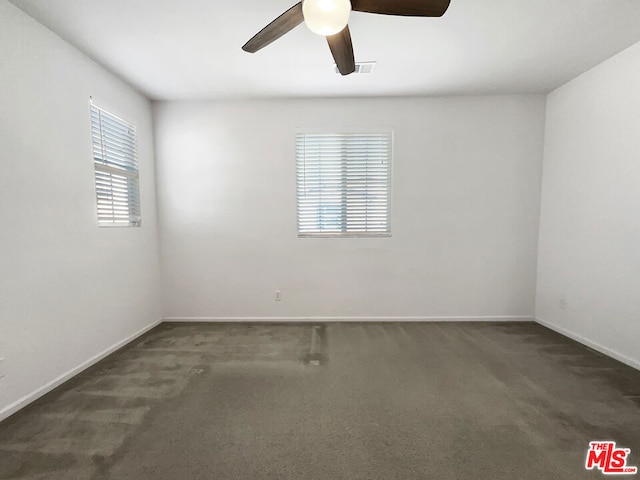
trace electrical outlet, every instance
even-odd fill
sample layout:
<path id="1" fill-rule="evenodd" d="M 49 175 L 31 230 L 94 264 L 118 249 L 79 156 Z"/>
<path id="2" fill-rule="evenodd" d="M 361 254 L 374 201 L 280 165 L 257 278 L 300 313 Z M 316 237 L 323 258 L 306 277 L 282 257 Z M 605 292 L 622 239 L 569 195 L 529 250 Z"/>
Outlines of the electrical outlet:
<path id="1" fill-rule="evenodd" d="M 559 308 L 563 310 L 566 310 L 567 308 L 567 301 L 563 294 L 560 298 L 559 303 Z"/>
<path id="2" fill-rule="evenodd" d="M 276 290 L 274 294 L 274 297 L 275 301 L 281 301 L 282 299 L 282 295 L 281 290 Z"/>

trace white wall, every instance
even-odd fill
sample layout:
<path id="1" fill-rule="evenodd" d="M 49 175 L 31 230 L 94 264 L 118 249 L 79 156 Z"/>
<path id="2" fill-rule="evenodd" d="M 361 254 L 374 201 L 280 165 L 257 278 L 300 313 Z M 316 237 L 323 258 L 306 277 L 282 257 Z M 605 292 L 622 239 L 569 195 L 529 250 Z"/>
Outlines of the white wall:
<path id="1" fill-rule="evenodd" d="M 536 313 L 540 321 L 639 368 L 640 362 L 640 42 L 553 92 L 548 96 L 542 197 Z M 566 305 L 561 308 L 563 295 Z"/>
<path id="2" fill-rule="evenodd" d="M 151 106 L 149 101 L 87 58 L 5 0 L 0 0 L 0 357 L 4 357 L 0 367 L 0 419 L 44 391 L 47 384 L 76 369 L 95 356 L 160 319 L 159 270 L 155 200 Z M 136 124 L 138 128 L 143 224 L 141 229 L 98 229 L 96 218 L 88 100 L 90 95 L 102 106 Z"/>
<path id="3" fill-rule="evenodd" d="M 371 99 L 159 103 L 156 107 L 156 141 L 164 290 L 165 317 L 274 317 L 533 316 L 544 115 L 544 96 L 504 96 L 421 99 Z M 295 127 L 325 127 L 395 126 L 395 154 L 393 172 L 392 238 L 358 239 L 298 239 L 296 233 L 295 164 Z M 282 289 L 283 301 L 274 302 L 275 289 Z"/>

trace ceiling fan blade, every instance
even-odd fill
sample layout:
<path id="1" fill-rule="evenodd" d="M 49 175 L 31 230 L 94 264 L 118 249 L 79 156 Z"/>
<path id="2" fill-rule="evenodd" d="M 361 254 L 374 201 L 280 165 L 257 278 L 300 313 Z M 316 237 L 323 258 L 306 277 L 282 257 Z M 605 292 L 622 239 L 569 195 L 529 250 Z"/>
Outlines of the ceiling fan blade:
<path id="1" fill-rule="evenodd" d="M 302 8 L 302 2 L 299 2 L 281 15 L 264 28 L 247 42 L 241 49 L 250 53 L 254 53 L 268 45 L 293 29 L 303 22 L 304 18 Z"/>
<path id="2" fill-rule="evenodd" d="M 355 62 L 352 42 L 349 28 L 347 25 L 342 31 L 334 35 L 326 37 L 331 51 L 339 71 L 343 76 L 351 74 L 355 71 Z"/>
<path id="3" fill-rule="evenodd" d="M 431 17 L 440 17 L 446 12 L 450 4 L 451 0 L 351 0 L 352 10 L 356 11 L 389 15 Z"/>

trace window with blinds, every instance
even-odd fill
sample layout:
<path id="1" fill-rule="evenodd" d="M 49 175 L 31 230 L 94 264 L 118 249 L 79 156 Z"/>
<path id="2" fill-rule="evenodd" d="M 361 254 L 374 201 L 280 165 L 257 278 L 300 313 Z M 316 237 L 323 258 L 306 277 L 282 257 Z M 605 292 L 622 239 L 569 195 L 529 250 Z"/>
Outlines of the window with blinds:
<path id="1" fill-rule="evenodd" d="M 390 236 L 390 188 L 392 149 L 392 131 L 375 133 L 297 133 L 296 140 L 297 174 L 297 214 L 298 236 Z"/>
<path id="2" fill-rule="evenodd" d="M 136 145 L 136 127 L 96 106 L 91 103 L 91 120 L 96 193 L 97 197 L 97 213 L 99 226 L 141 226 L 139 179 Z"/>

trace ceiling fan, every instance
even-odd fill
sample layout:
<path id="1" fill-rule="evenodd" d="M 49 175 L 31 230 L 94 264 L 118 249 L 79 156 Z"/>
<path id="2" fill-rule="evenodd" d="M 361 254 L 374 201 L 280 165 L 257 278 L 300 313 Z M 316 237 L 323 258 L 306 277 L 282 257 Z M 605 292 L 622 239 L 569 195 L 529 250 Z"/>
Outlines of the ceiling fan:
<path id="1" fill-rule="evenodd" d="M 312 32 L 325 36 L 339 71 L 343 76 L 355 72 L 355 62 L 351 37 L 348 25 L 348 21 L 351 10 L 378 14 L 404 16 L 433 17 L 440 17 L 447 11 L 451 0 L 303 0 L 292 7 L 269 24 L 247 42 L 242 49 L 250 53 L 254 53 L 268 45 L 299 25 L 304 21 Z"/>

